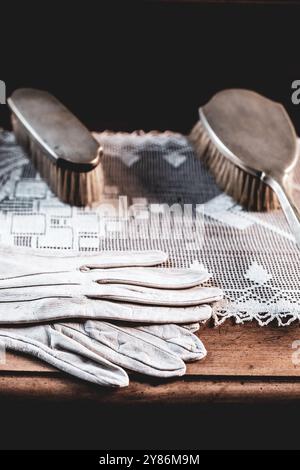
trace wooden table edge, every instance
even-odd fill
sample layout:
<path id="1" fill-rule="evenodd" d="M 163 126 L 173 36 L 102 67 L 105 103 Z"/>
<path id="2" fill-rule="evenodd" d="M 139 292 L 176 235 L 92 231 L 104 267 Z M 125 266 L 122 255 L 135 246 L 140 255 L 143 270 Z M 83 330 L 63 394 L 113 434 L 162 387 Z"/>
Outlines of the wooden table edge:
<path id="1" fill-rule="evenodd" d="M 92 401 L 104 404 L 119 405 L 160 404 L 170 405 L 174 404 L 227 403 L 290 401 L 300 401 L 300 380 L 278 377 L 231 377 L 186 377 L 170 381 L 152 380 L 147 382 L 133 378 L 128 387 L 117 389 L 112 389 L 83 382 L 65 375 L 59 373 L 42 373 L 33 375 L 5 374 L 0 377 L 0 399 L 5 398 L 26 400 L 67 401 L 68 403 L 84 401 Z"/>

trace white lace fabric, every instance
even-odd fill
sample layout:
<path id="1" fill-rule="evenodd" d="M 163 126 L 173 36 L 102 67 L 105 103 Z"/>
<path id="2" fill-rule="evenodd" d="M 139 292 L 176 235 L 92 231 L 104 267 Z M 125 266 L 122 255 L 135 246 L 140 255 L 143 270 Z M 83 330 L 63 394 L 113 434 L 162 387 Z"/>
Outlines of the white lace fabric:
<path id="1" fill-rule="evenodd" d="M 300 254 L 282 212 L 258 213 L 246 211 L 218 189 L 208 171 L 197 158 L 185 136 L 168 132 L 136 133 L 130 134 L 106 132 L 95 134 L 103 146 L 105 155 L 103 161 L 105 184 L 103 199 L 101 205 L 91 208 L 75 208 L 61 203 L 38 176 L 16 143 L 12 134 L 7 132 L 0 132 L 0 242 L 10 246 L 29 247 L 44 250 L 69 250 L 81 251 L 161 249 L 171 254 L 168 265 L 176 267 L 188 267 L 201 263 L 214 275 L 210 283 L 221 287 L 225 291 L 226 299 L 214 308 L 215 323 L 220 324 L 230 317 L 239 323 L 254 320 L 263 326 L 275 320 L 282 327 L 300 319 Z M 177 227 L 162 222 L 160 209 L 162 204 L 192 204 L 193 208 L 204 203 L 204 225 L 205 235 L 203 244 L 203 225 L 194 218 L 187 220 L 180 237 L 176 236 Z M 135 210 L 126 219 L 117 211 L 113 215 L 102 208 L 109 203 L 119 210 L 126 195 L 128 206 L 135 204 Z M 149 229 L 143 218 L 150 206 L 160 208 Z M 297 202 L 300 206 L 300 164 L 293 183 Z"/>

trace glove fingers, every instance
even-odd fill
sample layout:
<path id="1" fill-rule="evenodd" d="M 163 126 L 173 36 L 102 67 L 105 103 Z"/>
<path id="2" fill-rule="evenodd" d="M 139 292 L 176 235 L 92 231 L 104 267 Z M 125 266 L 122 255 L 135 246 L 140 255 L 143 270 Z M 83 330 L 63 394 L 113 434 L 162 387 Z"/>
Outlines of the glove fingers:
<path id="1" fill-rule="evenodd" d="M 152 250 L 150 251 L 122 251 L 113 253 L 107 252 L 95 256 L 93 261 L 87 259 L 83 266 L 82 262 L 81 264 L 82 268 L 91 269 L 115 268 L 122 267 L 149 266 L 154 266 L 166 262 L 168 258 L 168 254 L 163 252 L 159 250 Z"/>
<path id="2" fill-rule="evenodd" d="M 169 258 L 167 254 L 159 250 L 147 251 L 142 251 L 108 252 L 84 256 L 80 253 L 62 253 L 49 254 L 42 253 L 38 250 L 28 249 L 16 249 L 12 247 L 1 245 L 0 248 L 1 270 L 0 280 L 17 273 L 33 273 L 46 272 L 65 271 L 79 269 L 91 269 L 130 266 L 154 266 L 165 262 Z"/>
<path id="3" fill-rule="evenodd" d="M 201 340 L 194 334 L 187 329 L 174 324 L 168 324 L 166 325 L 156 325 L 140 326 L 135 329 L 139 332 L 142 332 L 147 335 L 157 339 L 165 343 L 170 351 L 179 356 L 182 360 L 186 362 L 203 359 L 208 354 Z"/>
<path id="4" fill-rule="evenodd" d="M 3 342 L 6 348 L 34 356 L 65 372 L 84 380 L 104 386 L 117 387 L 127 386 L 129 382 L 128 377 L 125 371 L 119 367 L 94 354 L 88 349 L 61 334 L 50 326 L 36 326 L 38 327 L 15 328 L 0 330 L 0 342 Z"/>
<path id="5" fill-rule="evenodd" d="M 181 307 L 196 306 L 221 300 L 223 297 L 223 293 L 219 288 L 209 287 L 200 287 L 182 291 L 158 290 L 137 286 L 106 285 L 98 286 L 96 284 L 92 286 L 68 285 L 43 286 L 23 287 L 12 289 L 0 289 L 0 305 L 11 303 L 18 303 L 38 301 L 42 299 L 49 299 L 53 298 L 62 299 L 82 298 L 86 297 L 90 299 L 106 300 L 136 304 L 176 307 Z"/>
<path id="6" fill-rule="evenodd" d="M 65 285 L 65 286 L 93 284 L 93 280 L 99 284 L 109 284 L 107 283 L 134 285 L 163 289 L 183 289 L 197 286 L 210 278 L 210 274 L 206 271 L 187 270 L 139 268 L 114 268 L 110 269 L 93 270 L 88 272 L 72 271 L 34 273 L 36 274 L 29 273 L 12 275 L 4 279 L 0 280 L 0 290 L 5 289 L 10 289 L 48 286 L 47 290 L 51 291 L 51 287 Z M 23 296 L 28 290 L 21 292 Z M 20 289 L 18 294 L 21 295 Z M 13 291 L 12 294 L 17 292 Z"/>
<path id="7" fill-rule="evenodd" d="M 119 269 L 100 270 L 93 272 L 93 279 L 101 284 L 105 283 L 124 284 L 149 287 L 163 289 L 183 289 L 193 287 L 207 281 L 211 276 L 206 270 L 177 269 L 125 268 L 121 268 Z"/>
<path id="8" fill-rule="evenodd" d="M 94 298 L 98 298 L 123 302 L 136 303 L 150 305 L 173 306 L 190 306 L 203 304 L 221 300 L 223 297 L 223 293 L 221 289 L 214 287 L 198 287 L 178 291 L 174 290 L 154 289 L 146 287 L 112 284 L 114 285 L 104 285 L 100 286 L 99 293 L 94 286 L 85 291 L 87 297 Z"/>
<path id="9" fill-rule="evenodd" d="M 134 329 L 130 329 L 124 330 L 115 325 L 111 325 L 105 322 L 87 322 L 84 324 L 68 324 L 60 325 L 61 331 L 68 336 L 83 344 L 93 352 L 116 364 L 127 369 L 144 374 L 159 377 L 170 377 L 183 375 L 185 372 L 185 364 L 181 359 L 154 341 L 146 341 L 138 335 L 136 335 Z M 100 323 L 96 326 L 93 324 Z"/>
<path id="10" fill-rule="evenodd" d="M 124 304 L 102 300 L 98 300 L 82 298 L 49 298 L 35 301 L 21 302 L 23 303 L 10 302 L 2 303 L 0 311 L 0 324 L 11 324 L 34 323 L 50 321 L 74 319 L 82 318 L 85 319 L 113 320 L 130 322 L 160 324 L 173 323 L 184 324 L 192 322 L 200 322 L 210 319 L 213 311 L 209 305 L 202 305 L 194 307 L 166 307 Z"/>

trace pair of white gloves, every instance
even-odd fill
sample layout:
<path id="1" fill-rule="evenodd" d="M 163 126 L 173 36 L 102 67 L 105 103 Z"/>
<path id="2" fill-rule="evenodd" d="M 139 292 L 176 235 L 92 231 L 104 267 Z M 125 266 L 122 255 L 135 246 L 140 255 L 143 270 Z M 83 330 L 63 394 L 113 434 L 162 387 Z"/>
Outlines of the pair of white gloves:
<path id="1" fill-rule="evenodd" d="M 186 369 L 185 362 L 201 359 L 207 355 L 204 345 L 194 333 L 199 327 L 199 323 L 211 318 L 212 310 L 208 304 L 221 299 L 224 295 L 219 288 L 198 286 L 209 279 L 209 273 L 203 269 L 163 269 L 149 267 L 165 262 L 168 256 L 161 251 L 103 253 L 91 256 L 45 256 L 35 251 L 20 251 L 9 248 L 0 248 L 0 343 L 3 347 L 33 355 L 64 371 L 80 378 L 100 385 L 120 387 L 128 385 L 129 379 L 124 369 L 159 377 L 170 377 L 183 375 Z"/>

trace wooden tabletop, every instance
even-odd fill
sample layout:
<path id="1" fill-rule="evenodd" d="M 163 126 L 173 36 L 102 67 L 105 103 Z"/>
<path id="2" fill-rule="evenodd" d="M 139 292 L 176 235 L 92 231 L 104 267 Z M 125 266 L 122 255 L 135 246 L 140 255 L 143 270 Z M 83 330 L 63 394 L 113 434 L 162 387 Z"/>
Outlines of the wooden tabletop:
<path id="1" fill-rule="evenodd" d="M 0 397 L 16 397 L 24 399 L 69 400 L 93 400 L 104 403 L 117 404 L 154 403 L 166 402 L 171 403 L 232 402 L 300 400 L 300 365 L 295 364 L 293 360 L 295 341 L 300 340 L 300 328 L 298 324 L 283 328 L 272 326 L 262 328 L 253 323 L 244 325 L 235 325 L 228 323 L 219 328 L 204 327 L 200 332 L 200 336 L 208 350 L 208 357 L 203 361 L 189 364 L 186 377 L 165 381 L 132 375 L 129 387 L 117 390 L 106 389 L 82 382 L 36 360 L 17 354 L 8 353 L 5 364 L 0 365 Z"/>

